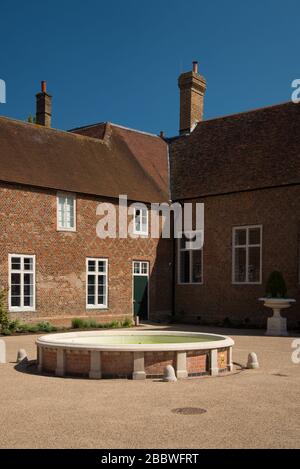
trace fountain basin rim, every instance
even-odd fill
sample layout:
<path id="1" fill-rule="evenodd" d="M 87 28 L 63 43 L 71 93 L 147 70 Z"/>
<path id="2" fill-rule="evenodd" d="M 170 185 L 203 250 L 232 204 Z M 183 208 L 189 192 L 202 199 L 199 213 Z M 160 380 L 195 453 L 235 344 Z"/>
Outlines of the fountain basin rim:
<path id="1" fill-rule="evenodd" d="M 146 330 L 141 331 L 133 330 L 114 330 L 104 331 L 95 330 L 91 331 L 71 332 L 42 335 L 36 340 L 36 344 L 40 346 L 59 349 L 60 348 L 74 350 L 84 350 L 113 351 L 117 352 L 126 351 L 130 352 L 155 351 L 177 351 L 218 349 L 228 347 L 232 347 L 234 343 L 233 339 L 225 335 L 197 332 L 175 331 L 166 331 L 162 330 L 158 331 Z M 149 344 L 114 344 L 88 343 L 84 343 L 68 342 L 68 339 L 75 339 L 78 337 L 83 337 L 87 338 L 91 337 L 112 336 L 133 336 L 131 335 L 144 336 L 160 336 L 164 335 L 189 337 L 187 336 L 200 337 L 207 336 L 216 338 L 215 340 L 211 340 L 200 342 L 190 342 L 178 343 L 174 342 Z"/>

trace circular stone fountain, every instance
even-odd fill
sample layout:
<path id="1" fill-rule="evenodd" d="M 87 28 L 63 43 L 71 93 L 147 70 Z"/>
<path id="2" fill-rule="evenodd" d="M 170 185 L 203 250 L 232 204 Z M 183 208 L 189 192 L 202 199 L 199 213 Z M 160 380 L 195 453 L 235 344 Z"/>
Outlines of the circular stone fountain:
<path id="1" fill-rule="evenodd" d="M 166 331 L 108 330 L 110 331 L 92 331 L 51 334 L 45 335 L 36 340 L 39 372 L 53 373 L 57 376 L 73 375 L 84 376 L 94 379 L 109 378 L 127 378 L 140 379 L 162 377 L 166 366 L 170 365 L 174 367 L 177 378 L 185 378 L 189 376 L 214 375 L 226 371 L 232 371 L 232 348 L 234 341 L 229 337 L 213 334 L 208 334 L 192 332 Z"/>

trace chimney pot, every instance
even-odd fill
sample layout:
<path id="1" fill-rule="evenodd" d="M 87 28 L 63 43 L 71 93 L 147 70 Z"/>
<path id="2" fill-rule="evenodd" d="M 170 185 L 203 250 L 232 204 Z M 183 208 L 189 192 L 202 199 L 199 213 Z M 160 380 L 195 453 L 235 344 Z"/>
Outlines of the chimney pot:
<path id="1" fill-rule="evenodd" d="M 193 61 L 193 72 L 197 74 L 198 72 L 198 61 Z"/>
<path id="2" fill-rule="evenodd" d="M 159 137 L 160 136 L 162 138 L 166 137 L 165 136 L 165 132 L 164 131 L 160 131 Z"/>

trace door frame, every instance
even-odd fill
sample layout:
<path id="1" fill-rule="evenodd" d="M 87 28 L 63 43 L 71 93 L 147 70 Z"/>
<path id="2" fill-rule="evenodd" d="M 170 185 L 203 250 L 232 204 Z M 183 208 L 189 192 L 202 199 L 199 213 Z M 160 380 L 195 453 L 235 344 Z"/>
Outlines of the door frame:
<path id="1" fill-rule="evenodd" d="M 136 259 L 132 260 L 132 314 L 134 318 L 134 277 L 137 276 L 146 276 L 148 280 L 147 285 L 147 316 L 146 320 L 149 320 L 150 310 L 150 261 L 146 260 L 145 260 Z M 148 268 L 147 269 L 147 274 L 135 274 L 134 271 L 134 263 L 136 262 L 143 263 L 147 263 Z"/>

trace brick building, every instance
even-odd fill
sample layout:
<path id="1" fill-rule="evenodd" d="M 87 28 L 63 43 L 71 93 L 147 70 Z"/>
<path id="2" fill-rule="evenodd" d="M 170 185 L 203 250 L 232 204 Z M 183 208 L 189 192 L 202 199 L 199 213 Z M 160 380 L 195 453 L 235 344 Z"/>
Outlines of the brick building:
<path id="1" fill-rule="evenodd" d="M 297 128 L 300 117 L 300 106 L 289 103 L 205 121 L 203 115 L 206 81 L 198 72 L 198 65 L 194 61 L 193 70 L 179 76 L 180 100 L 180 136 L 168 139 L 107 123 L 101 123 L 65 132 L 51 129 L 51 98 L 44 83 L 37 97 L 37 124 L 24 123 L 0 117 L 0 284 L 9 288 L 8 303 L 12 316 L 34 321 L 49 319 L 54 322 L 68 323 L 73 316 L 93 317 L 103 321 L 123 318 L 138 312 L 144 319 L 163 320 L 173 314 L 181 320 L 212 324 L 264 325 L 269 312 L 256 300 L 264 294 L 266 279 L 271 271 L 280 269 L 286 278 L 289 296 L 297 300 L 297 304 L 286 311 L 289 327 L 299 327 L 299 255 L 300 139 Z M 202 250 L 187 250 L 185 240 L 151 238 L 150 203 L 171 202 L 205 202 L 205 242 Z M 135 203 L 131 220 L 136 234 L 135 238 L 99 238 L 96 234 L 99 203 L 111 202 L 119 215 L 118 197 L 125 193 L 129 203 Z"/>

